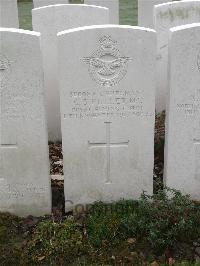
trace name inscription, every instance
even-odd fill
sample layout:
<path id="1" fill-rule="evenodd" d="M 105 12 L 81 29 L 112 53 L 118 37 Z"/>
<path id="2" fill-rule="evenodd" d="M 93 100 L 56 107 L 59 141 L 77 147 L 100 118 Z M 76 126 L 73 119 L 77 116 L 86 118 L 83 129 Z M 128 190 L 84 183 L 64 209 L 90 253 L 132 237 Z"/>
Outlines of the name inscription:
<path id="1" fill-rule="evenodd" d="M 197 114 L 200 112 L 200 90 L 197 90 L 194 95 L 192 95 L 189 97 L 187 102 L 181 103 L 177 103 L 176 108 L 177 106 L 177 111 L 181 111 L 185 113 L 184 114 L 188 115 L 192 115 Z"/>
<path id="2" fill-rule="evenodd" d="M 187 102 L 177 103 L 176 106 L 178 112 L 183 113 L 185 117 L 187 117 L 190 121 L 190 125 L 189 129 L 192 129 L 192 134 L 190 135 L 194 137 L 191 140 L 191 144 L 193 144 L 194 150 L 193 148 L 194 163 L 193 167 L 194 174 L 193 176 L 195 180 L 200 180 L 200 130 L 200 122 L 199 118 L 200 108 L 200 90 L 198 89 L 193 94 L 189 96 Z"/>
<path id="3" fill-rule="evenodd" d="M 152 114 L 145 111 L 144 108 L 144 98 L 143 96 L 144 94 L 142 90 L 109 90 L 103 91 L 71 91 L 69 96 L 70 98 L 70 105 L 68 113 L 64 114 L 64 118 L 80 119 L 103 118 L 124 118 L 136 116 L 151 116 Z"/>

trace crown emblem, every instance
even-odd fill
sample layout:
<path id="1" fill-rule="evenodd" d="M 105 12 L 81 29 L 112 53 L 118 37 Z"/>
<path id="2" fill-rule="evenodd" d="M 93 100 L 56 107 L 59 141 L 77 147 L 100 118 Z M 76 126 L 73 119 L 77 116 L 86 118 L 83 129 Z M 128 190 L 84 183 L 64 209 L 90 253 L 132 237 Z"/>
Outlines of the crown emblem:
<path id="1" fill-rule="evenodd" d="M 89 66 L 88 70 L 91 77 L 96 83 L 102 86 L 109 87 L 111 87 L 115 85 L 121 81 L 125 76 L 127 72 L 128 64 L 128 62 L 133 60 L 129 57 L 122 56 L 120 52 L 117 47 L 117 42 L 110 37 L 112 36 L 103 36 L 103 37 L 99 39 L 99 44 L 100 48 L 96 51 L 89 57 L 84 57 L 82 60 Z"/>
<path id="2" fill-rule="evenodd" d="M 112 40 L 110 36 L 104 36 L 99 40 L 100 46 L 101 44 L 102 49 L 111 49 L 117 46 L 115 45 L 117 44 L 116 41 Z"/>

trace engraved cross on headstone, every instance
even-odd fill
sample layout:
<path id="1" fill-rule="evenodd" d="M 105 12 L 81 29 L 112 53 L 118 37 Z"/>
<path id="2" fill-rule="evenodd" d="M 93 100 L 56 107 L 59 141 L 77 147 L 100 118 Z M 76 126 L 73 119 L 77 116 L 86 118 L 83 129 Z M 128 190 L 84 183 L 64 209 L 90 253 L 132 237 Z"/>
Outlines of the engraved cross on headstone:
<path id="1" fill-rule="evenodd" d="M 116 147 L 127 147 L 129 143 L 129 139 L 128 141 L 120 142 L 111 142 L 111 135 L 110 131 L 111 123 L 113 122 L 104 122 L 106 127 L 106 142 L 92 142 L 88 141 L 89 147 L 94 148 L 106 148 L 106 162 L 107 160 L 106 167 L 106 184 L 110 184 L 111 182 L 110 173 L 111 165 L 110 152 L 111 148 Z"/>

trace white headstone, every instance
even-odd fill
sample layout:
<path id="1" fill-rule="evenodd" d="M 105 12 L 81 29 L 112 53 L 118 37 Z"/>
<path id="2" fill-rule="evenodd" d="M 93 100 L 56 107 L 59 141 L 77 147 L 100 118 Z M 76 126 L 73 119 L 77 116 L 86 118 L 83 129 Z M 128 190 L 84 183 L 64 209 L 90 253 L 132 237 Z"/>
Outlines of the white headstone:
<path id="1" fill-rule="evenodd" d="M 170 64 L 169 79 L 170 95 L 168 107 L 167 129 L 165 159 L 165 174 L 167 186 L 178 189 L 185 193 L 190 194 L 193 199 L 200 200 L 200 85 L 200 23 L 170 29 L 170 44 L 169 48 Z"/>
<path id="2" fill-rule="evenodd" d="M 200 22 L 200 0 L 192 1 L 178 1 L 170 3 L 159 5 L 155 7 L 155 29 L 157 33 L 157 80 L 156 103 L 156 111 L 159 112 L 166 108 L 166 97 L 168 89 L 168 78 L 167 74 L 168 62 L 168 41 L 169 29 L 173 27 L 188 24 L 195 22 Z"/>
<path id="3" fill-rule="evenodd" d="M 105 7 L 109 9 L 109 13 L 110 21 L 109 19 L 110 24 L 119 24 L 119 0 L 85 0 L 84 3 L 89 5 L 93 5 Z"/>
<path id="4" fill-rule="evenodd" d="M 49 174 L 48 144 L 44 105 L 44 95 L 42 61 L 40 50 L 39 33 L 30 32 L 28 31 L 0 28 L 0 41 L 1 45 L 0 56 L 0 212 L 10 212 L 22 216 L 31 215 L 38 216 L 51 213 L 50 181 Z"/>
<path id="5" fill-rule="evenodd" d="M 39 8 L 32 11 L 33 21 L 33 29 L 37 31 L 42 33 L 41 43 L 43 56 L 45 83 L 46 99 L 47 105 L 48 123 L 49 141 L 61 141 L 60 109 L 59 100 L 59 95 L 57 73 L 57 33 L 63 30 L 78 27 L 84 25 L 103 24 L 107 24 L 109 20 L 109 12 L 107 8 L 93 6 L 83 5 L 74 5 L 57 5 Z"/>
<path id="6" fill-rule="evenodd" d="M 138 25 L 142 27 L 153 28 L 154 28 L 154 24 L 153 20 L 154 16 L 153 17 L 154 6 L 160 4 L 168 2 L 170 2 L 173 0 L 138 0 Z"/>
<path id="7" fill-rule="evenodd" d="M 59 4 L 69 4 L 69 0 L 33 0 L 34 8 L 36 8 L 44 6 Z"/>
<path id="8" fill-rule="evenodd" d="M 19 28 L 18 12 L 17 1 L 18 0 L 0 0 L 0 27 L 17 28 Z"/>
<path id="9" fill-rule="evenodd" d="M 156 36 L 154 31 L 136 27 L 107 25 L 86 27 L 58 33 L 59 49 L 59 73 L 61 96 L 61 109 L 63 141 L 65 190 L 65 201 L 74 205 L 91 203 L 97 201 L 103 201 L 108 202 L 118 200 L 122 198 L 138 198 L 143 190 L 152 193 L 153 181 L 154 109 L 155 70 Z M 70 207 L 66 205 L 66 210 Z"/>

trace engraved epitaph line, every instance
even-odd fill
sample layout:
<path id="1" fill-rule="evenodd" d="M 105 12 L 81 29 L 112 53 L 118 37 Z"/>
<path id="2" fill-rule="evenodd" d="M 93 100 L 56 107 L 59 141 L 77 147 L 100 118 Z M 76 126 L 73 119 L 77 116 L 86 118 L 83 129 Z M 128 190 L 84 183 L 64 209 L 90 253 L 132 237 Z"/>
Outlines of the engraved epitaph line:
<path id="1" fill-rule="evenodd" d="M 118 147 L 128 147 L 128 145 L 130 141 L 118 142 L 111 142 L 111 126 L 112 122 L 104 122 L 104 123 L 106 126 L 106 142 L 92 142 L 88 141 L 89 148 L 106 148 L 106 184 L 110 184 L 112 183 L 110 175 L 111 165 L 111 148 Z"/>

